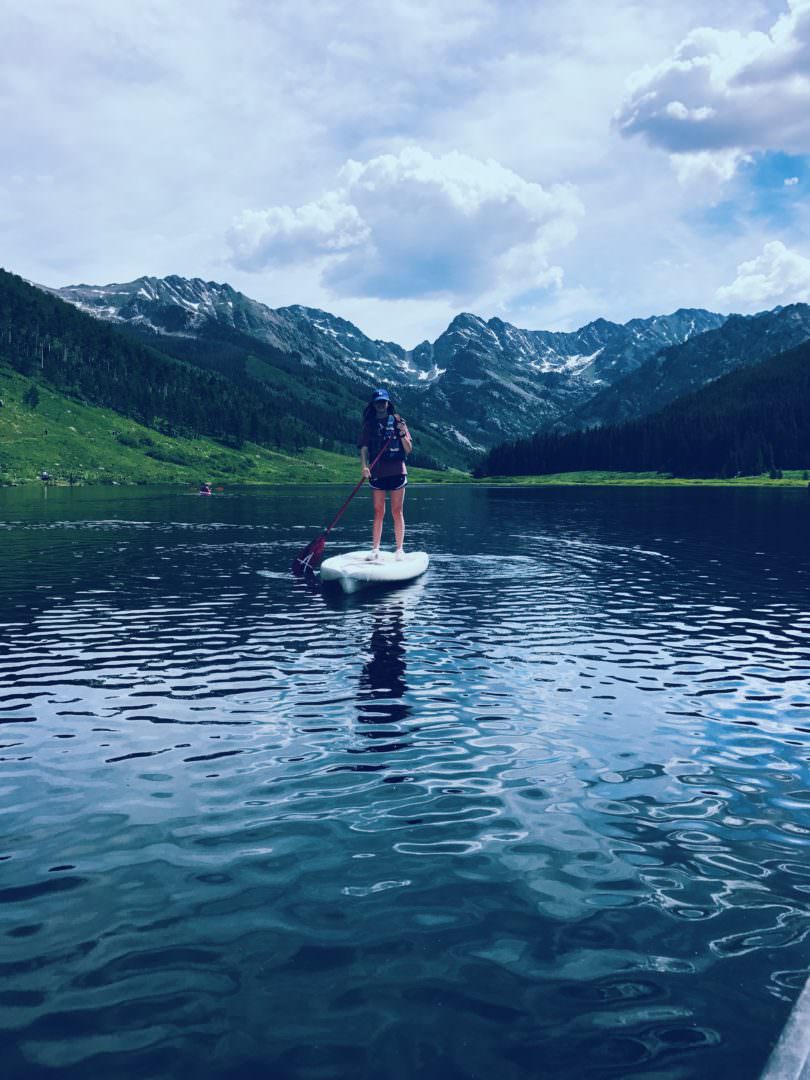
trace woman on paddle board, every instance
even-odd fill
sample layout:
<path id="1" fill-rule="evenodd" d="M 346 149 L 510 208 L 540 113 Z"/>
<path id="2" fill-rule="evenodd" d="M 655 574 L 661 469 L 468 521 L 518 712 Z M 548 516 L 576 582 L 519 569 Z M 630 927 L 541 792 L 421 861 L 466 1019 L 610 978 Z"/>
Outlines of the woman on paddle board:
<path id="1" fill-rule="evenodd" d="M 372 531 L 372 548 L 368 558 L 373 561 L 378 559 L 385 511 L 386 493 L 390 496 L 391 513 L 393 518 L 396 550 L 396 558 L 402 559 L 405 528 L 403 508 L 407 479 L 406 456 L 412 452 L 412 439 L 404 421 L 395 411 L 387 390 L 380 388 L 375 391 L 363 414 L 363 424 L 359 442 L 362 477 L 369 480 L 373 496 L 374 515 Z M 372 472 L 368 466 L 378 458 Z"/>

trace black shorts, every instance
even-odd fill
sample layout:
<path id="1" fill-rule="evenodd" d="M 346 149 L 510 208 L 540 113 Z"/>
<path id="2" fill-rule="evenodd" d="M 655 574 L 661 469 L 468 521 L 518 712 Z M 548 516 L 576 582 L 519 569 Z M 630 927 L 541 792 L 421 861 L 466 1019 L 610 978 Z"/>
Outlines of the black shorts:
<path id="1" fill-rule="evenodd" d="M 372 478 L 369 482 L 372 489 L 384 491 L 394 491 L 405 487 L 407 483 L 407 476 L 403 474 L 391 476 Z"/>

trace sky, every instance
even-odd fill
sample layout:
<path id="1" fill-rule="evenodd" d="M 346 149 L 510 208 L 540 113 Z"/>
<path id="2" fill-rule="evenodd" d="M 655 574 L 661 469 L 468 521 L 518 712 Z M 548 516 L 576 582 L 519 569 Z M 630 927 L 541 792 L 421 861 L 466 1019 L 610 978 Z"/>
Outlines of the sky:
<path id="1" fill-rule="evenodd" d="M 550 0 L 138 0 L 0 0 L 0 266 L 43 285 L 100 284 L 172 274 L 224 282 L 273 307 L 296 303 L 327 310 L 355 322 L 366 334 L 410 347 L 438 336 L 457 313 L 466 311 L 529 328 L 571 330 L 600 317 L 620 322 L 689 307 L 748 313 L 810 298 L 810 0 Z"/>

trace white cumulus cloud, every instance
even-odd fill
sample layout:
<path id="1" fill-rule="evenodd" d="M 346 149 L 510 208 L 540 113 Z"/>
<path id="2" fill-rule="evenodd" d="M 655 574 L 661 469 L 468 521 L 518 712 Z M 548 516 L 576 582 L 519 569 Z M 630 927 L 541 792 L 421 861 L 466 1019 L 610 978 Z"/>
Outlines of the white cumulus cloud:
<path id="1" fill-rule="evenodd" d="M 626 136 L 639 135 L 673 155 L 673 163 L 684 180 L 707 170 L 724 180 L 747 154 L 759 151 L 810 152 L 810 0 L 788 0 L 788 9 L 766 33 L 747 33 L 701 27 L 688 34 L 669 59 L 636 72 L 628 82 L 628 93 L 614 119 L 620 131 Z"/>
<path id="2" fill-rule="evenodd" d="M 799 302 L 810 302 L 810 259 L 788 248 L 780 241 L 772 241 L 765 244 L 759 256 L 738 266 L 736 279 L 732 283 L 717 290 L 717 299 L 732 308 L 750 310 Z"/>
<path id="3" fill-rule="evenodd" d="M 733 150 L 703 151 L 670 155 L 670 161 L 680 183 L 693 185 L 702 182 L 711 183 L 722 183 L 731 179 L 742 162 L 752 161 L 752 155 Z"/>
<path id="4" fill-rule="evenodd" d="M 396 154 L 384 154 L 364 162 L 348 161 L 338 174 L 337 186 L 314 202 L 295 208 L 283 207 L 244 211 L 233 223 L 228 236 L 235 267 L 256 271 L 286 264 L 320 260 L 321 280 L 333 295 L 387 299 L 451 297 L 461 300 L 560 286 L 562 271 L 550 261 L 555 252 L 573 239 L 584 208 L 571 186 L 559 184 L 546 188 L 525 179 L 492 159 L 484 161 L 453 150 L 437 157 L 418 147 L 407 147 Z"/>
<path id="5" fill-rule="evenodd" d="M 338 193 L 329 192 L 319 200 L 294 209 L 288 206 L 278 206 L 263 210 L 245 210 L 232 227 L 229 234 L 234 263 L 243 269 L 260 270 L 269 265 L 281 265 L 349 251 L 363 242 L 369 232 L 354 206 L 345 202 Z"/>

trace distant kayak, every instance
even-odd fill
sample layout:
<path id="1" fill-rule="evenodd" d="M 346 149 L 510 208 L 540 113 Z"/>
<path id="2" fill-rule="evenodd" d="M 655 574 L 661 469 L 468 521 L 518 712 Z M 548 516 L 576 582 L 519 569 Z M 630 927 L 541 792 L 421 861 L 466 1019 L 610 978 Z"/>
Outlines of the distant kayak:
<path id="1" fill-rule="evenodd" d="M 338 583 L 346 594 L 374 586 L 403 584 L 418 577 L 428 569 L 429 557 L 425 551 L 408 552 L 399 561 L 392 552 L 380 552 L 378 560 L 369 561 L 369 550 L 348 552 L 325 560 L 321 565 L 320 572 L 322 583 Z"/>

